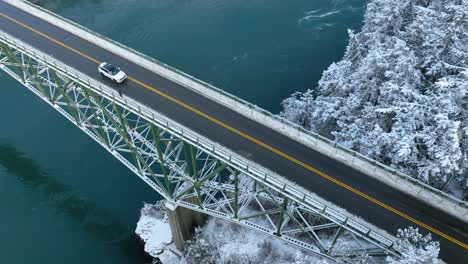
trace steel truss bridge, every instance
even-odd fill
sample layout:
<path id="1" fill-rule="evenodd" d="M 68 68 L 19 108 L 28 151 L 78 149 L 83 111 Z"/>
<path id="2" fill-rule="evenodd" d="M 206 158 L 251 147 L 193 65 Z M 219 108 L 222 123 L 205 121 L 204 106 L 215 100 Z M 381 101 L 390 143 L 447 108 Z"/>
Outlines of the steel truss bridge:
<path id="1" fill-rule="evenodd" d="M 52 57 L 3 32 L 0 37 L 0 68 L 19 82 L 61 114 L 104 148 L 171 203 L 209 215 L 227 220 L 275 237 L 327 258 L 336 260 L 344 256 L 352 257 L 364 254 L 375 255 L 398 255 L 391 238 L 377 229 L 364 224 L 320 201 L 300 188 L 263 169 L 250 165 L 246 160 L 130 98 L 120 96 L 112 89 L 96 81 Z"/>

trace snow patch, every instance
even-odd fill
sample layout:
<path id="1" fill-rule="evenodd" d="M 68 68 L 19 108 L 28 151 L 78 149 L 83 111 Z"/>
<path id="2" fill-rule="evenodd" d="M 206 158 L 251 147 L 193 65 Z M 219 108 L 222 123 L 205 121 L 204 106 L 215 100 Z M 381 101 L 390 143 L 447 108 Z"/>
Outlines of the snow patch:
<path id="1" fill-rule="evenodd" d="M 163 221 L 152 217 L 142 216 L 138 222 L 137 227 L 135 232 L 145 243 L 145 251 L 153 257 L 157 257 L 172 241 L 172 236 L 170 228 L 169 223 Z"/>
<path id="2" fill-rule="evenodd" d="M 161 203 L 153 205 L 145 203 L 141 211 L 141 215 L 136 228 L 135 233 L 142 239 L 145 244 L 145 250 L 150 256 L 159 258 L 161 255 L 163 253 L 169 249 L 172 242 L 172 236 L 170 226 Z"/>

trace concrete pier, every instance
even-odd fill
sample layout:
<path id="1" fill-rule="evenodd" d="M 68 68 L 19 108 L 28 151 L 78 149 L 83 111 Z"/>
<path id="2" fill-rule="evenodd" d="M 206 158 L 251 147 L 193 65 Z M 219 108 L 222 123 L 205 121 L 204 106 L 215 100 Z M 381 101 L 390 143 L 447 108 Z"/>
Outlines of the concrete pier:
<path id="1" fill-rule="evenodd" d="M 165 206 L 169 221 L 172 235 L 175 245 L 178 250 L 183 251 L 185 246 L 186 241 L 191 239 L 193 235 L 195 228 L 199 226 L 203 225 L 206 216 L 204 214 L 185 208 L 176 205 L 169 202 L 166 202 Z"/>

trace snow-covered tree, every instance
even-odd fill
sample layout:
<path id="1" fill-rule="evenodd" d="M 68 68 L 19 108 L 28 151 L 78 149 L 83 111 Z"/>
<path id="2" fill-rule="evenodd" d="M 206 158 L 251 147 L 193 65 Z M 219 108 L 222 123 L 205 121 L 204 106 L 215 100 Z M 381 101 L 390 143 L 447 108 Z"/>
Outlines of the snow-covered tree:
<path id="1" fill-rule="evenodd" d="M 384 163 L 436 187 L 443 189 L 451 182 L 463 187 L 468 177 L 468 71 L 468 0 L 403 0 L 399 1 L 369 0 L 363 28 L 359 33 L 349 32 L 349 44 L 342 60 L 333 64 L 324 72 L 317 88 L 303 93 L 295 93 L 283 102 L 284 111 L 280 114 L 292 121 Z"/>
<path id="2" fill-rule="evenodd" d="M 309 253 L 287 244 L 279 240 L 235 224 L 220 219 L 210 218 L 202 229 L 198 229 L 186 248 L 184 257 L 180 264 L 202 263 L 231 264 L 245 263 L 256 264 L 270 263 L 275 264 L 291 263 L 298 264 L 314 263 L 321 264 L 325 264 L 332 263 L 314 254 Z"/>
<path id="3" fill-rule="evenodd" d="M 438 256 L 440 250 L 439 246 L 439 242 L 433 242 L 430 233 L 425 236 L 419 233 L 417 228 L 410 227 L 406 229 L 399 229 L 397 237 L 396 247 L 402 254 L 401 258 L 396 258 L 391 256 L 386 259 L 389 264 L 434 264 L 439 263 Z"/>
<path id="4" fill-rule="evenodd" d="M 191 241 L 188 241 L 186 246 L 185 253 L 184 264 L 196 264 L 200 263 L 213 264 L 219 263 L 216 261 L 219 260 L 219 253 L 213 242 L 203 238 L 201 233 L 202 229 L 196 229 L 194 236 Z"/>
<path id="5" fill-rule="evenodd" d="M 375 263 L 373 258 L 367 254 L 366 250 L 360 250 L 356 247 L 356 243 L 351 239 L 347 240 L 339 240 L 336 244 L 334 248 L 331 253 L 333 255 L 338 256 L 336 259 L 338 263 L 357 264 L 366 264 Z"/>

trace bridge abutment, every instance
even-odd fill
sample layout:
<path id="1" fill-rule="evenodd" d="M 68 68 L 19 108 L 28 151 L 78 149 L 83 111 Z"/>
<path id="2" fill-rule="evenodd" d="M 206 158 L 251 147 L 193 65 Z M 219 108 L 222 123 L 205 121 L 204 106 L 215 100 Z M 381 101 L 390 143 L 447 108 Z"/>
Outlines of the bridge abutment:
<path id="1" fill-rule="evenodd" d="M 173 239 L 175 245 L 178 250 L 183 251 L 187 240 L 191 239 L 196 227 L 203 225 L 206 217 L 203 213 L 201 213 L 173 204 L 169 202 L 166 202 L 166 211 L 169 221 L 172 235 Z"/>

